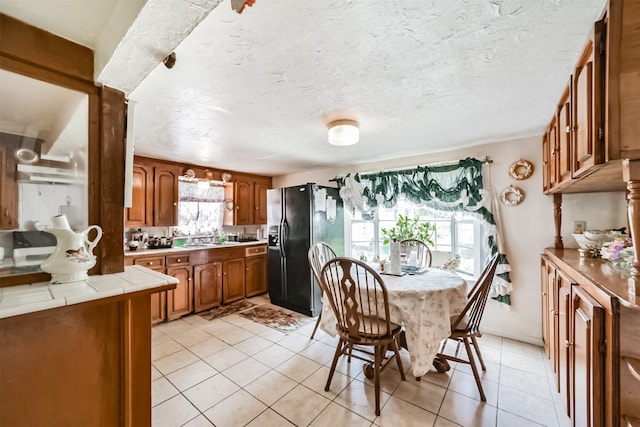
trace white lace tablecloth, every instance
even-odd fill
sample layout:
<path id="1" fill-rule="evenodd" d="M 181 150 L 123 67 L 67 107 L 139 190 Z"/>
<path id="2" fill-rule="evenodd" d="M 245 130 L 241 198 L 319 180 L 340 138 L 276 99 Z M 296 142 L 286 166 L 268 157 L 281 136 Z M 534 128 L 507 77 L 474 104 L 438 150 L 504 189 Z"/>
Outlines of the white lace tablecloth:
<path id="1" fill-rule="evenodd" d="M 466 282 L 459 276 L 444 270 L 430 268 L 424 273 L 413 275 L 396 276 L 386 275 L 381 275 L 387 288 L 389 299 L 391 322 L 404 325 L 405 331 L 407 348 L 410 354 L 412 366 L 412 374 L 417 377 L 424 375 L 428 372 L 438 351 L 441 341 L 450 335 L 450 317 L 461 313 L 467 302 L 467 291 Z M 328 301 L 323 298 L 323 307 L 320 328 L 327 333 L 333 336 L 337 335 L 336 327 L 336 319 Z"/>

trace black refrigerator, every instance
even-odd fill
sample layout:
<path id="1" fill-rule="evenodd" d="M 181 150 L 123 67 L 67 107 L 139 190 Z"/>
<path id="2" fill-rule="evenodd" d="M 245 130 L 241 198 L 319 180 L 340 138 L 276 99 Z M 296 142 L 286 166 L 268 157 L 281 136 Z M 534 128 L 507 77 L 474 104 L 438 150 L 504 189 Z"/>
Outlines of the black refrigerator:
<path id="1" fill-rule="evenodd" d="M 309 184 L 299 186 L 269 190 L 267 194 L 268 216 L 268 269 L 269 295 L 272 303 L 291 310 L 314 317 L 320 314 L 322 308 L 320 291 L 313 277 L 307 258 L 309 248 L 315 243 L 322 241 L 328 243 L 339 256 L 344 254 L 344 219 L 343 204 L 338 189 Z"/>

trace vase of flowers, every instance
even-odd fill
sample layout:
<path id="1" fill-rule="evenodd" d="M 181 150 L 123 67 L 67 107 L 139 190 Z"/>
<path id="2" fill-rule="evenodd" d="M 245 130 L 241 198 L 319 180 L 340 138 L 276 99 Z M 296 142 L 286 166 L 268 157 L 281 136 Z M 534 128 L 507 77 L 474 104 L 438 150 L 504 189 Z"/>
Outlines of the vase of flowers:
<path id="1" fill-rule="evenodd" d="M 635 252 L 630 238 L 623 239 L 617 239 L 603 244 L 600 250 L 600 253 L 603 259 L 607 259 L 611 263 L 621 268 L 628 270 L 631 268 L 635 257 Z"/>

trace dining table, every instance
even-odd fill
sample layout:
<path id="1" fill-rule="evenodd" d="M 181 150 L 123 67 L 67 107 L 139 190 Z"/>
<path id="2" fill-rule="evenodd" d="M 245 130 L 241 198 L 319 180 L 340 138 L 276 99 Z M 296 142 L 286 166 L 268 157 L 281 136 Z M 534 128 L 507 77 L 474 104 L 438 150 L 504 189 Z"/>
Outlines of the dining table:
<path id="1" fill-rule="evenodd" d="M 451 335 L 451 318 L 460 314 L 467 303 L 467 285 L 465 280 L 455 273 L 437 268 L 426 268 L 417 273 L 398 275 L 380 274 L 387 289 L 391 321 L 404 327 L 406 346 L 410 356 L 412 375 L 417 378 L 426 374 L 430 369 L 439 350 L 442 341 Z M 323 306 L 320 327 L 325 333 L 335 337 L 337 333 L 335 315 L 325 294 L 323 298 Z"/>

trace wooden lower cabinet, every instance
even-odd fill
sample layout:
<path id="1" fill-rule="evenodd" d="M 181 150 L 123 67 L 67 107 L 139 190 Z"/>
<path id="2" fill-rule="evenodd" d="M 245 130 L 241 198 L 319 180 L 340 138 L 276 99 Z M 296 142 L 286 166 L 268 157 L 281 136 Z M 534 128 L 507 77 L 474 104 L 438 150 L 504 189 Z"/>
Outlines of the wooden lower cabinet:
<path id="1" fill-rule="evenodd" d="M 238 258 L 223 262 L 223 290 L 222 297 L 225 304 L 241 299 L 245 297 L 245 258 Z"/>
<path id="2" fill-rule="evenodd" d="M 245 258 L 245 267 L 246 271 L 245 278 L 245 293 L 247 297 L 261 294 L 268 291 L 267 272 L 267 255 L 260 255 L 258 256 L 253 256 Z"/>
<path id="3" fill-rule="evenodd" d="M 151 329 L 149 325 L 151 288 L 141 291 L 0 319 L 0 426 L 151 426 Z M 174 285 L 167 285 L 154 289 L 164 292 Z"/>
<path id="4" fill-rule="evenodd" d="M 246 246 L 167 253 L 157 252 L 125 257 L 125 265 L 139 265 L 164 273 L 179 280 L 175 289 L 167 292 L 161 292 L 151 295 L 151 323 L 155 324 L 168 320 L 173 320 L 189 314 L 201 312 L 228 303 L 267 292 L 267 262 L 265 245 Z"/>
<path id="5" fill-rule="evenodd" d="M 179 282 L 174 290 L 167 292 L 167 320 L 173 320 L 179 318 L 193 311 L 193 293 L 191 267 L 189 264 L 184 266 L 174 267 L 167 268 L 167 275 L 171 276 L 179 280 Z"/>
<path id="6" fill-rule="evenodd" d="M 159 292 L 151 295 L 151 324 L 154 325 L 162 322 L 166 320 L 166 292 Z"/>
<path id="7" fill-rule="evenodd" d="M 572 290 L 573 282 L 561 271 L 556 271 L 557 307 L 556 311 L 557 327 L 557 350 L 555 351 L 557 359 L 557 376 L 558 390 L 565 408 L 565 415 L 571 417 L 572 413 L 572 388 L 571 337 L 571 318 L 572 314 L 571 307 Z"/>
<path id="8" fill-rule="evenodd" d="M 213 262 L 207 264 L 194 266 L 193 270 L 194 284 L 194 309 L 195 313 L 219 306 L 222 301 L 222 279 L 222 262 Z"/>
<path id="9" fill-rule="evenodd" d="M 603 415 L 604 395 L 603 391 L 604 379 L 604 356 L 605 352 L 604 311 L 603 307 L 584 290 L 579 286 L 572 286 L 572 313 L 572 340 L 570 344 L 572 349 L 573 397 L 572 419 L 575 426 L 590 426 L 597 427 L 603 425 Z"/>
<path id="10" fill-rule="evenodd" d="M 564 413 L 575 427 L 589 427 L 631 425 L 640 418 L 640 359 L 640 299 L 627 293 L 629 273 L 613 269 L 605 260 L 580 258 L 576 250 L 547 248 L 542 258 L 542 280 L 543 336 L 545 348 L 555 373 L 557 388 L 565 409 Z M 638 373 L 626 373 L 626 360 L 634 360 L 638 367 Z"/>

